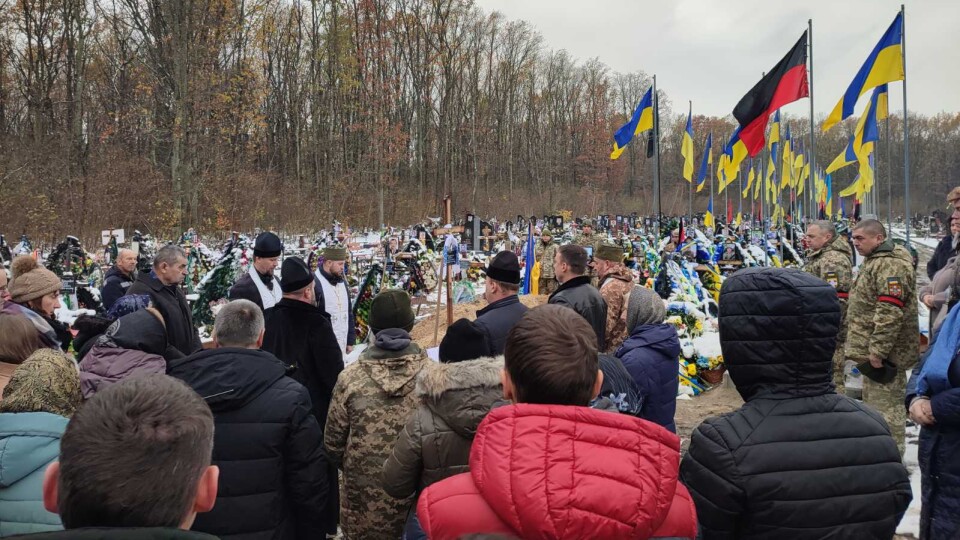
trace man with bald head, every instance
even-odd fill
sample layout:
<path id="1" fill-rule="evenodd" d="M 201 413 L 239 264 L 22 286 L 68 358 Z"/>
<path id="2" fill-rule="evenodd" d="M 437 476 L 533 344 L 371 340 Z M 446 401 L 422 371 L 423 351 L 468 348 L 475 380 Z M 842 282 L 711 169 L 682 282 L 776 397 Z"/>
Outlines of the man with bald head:
<path id="1" fill-rule="evenodd" d="M 120 297 L 125 295 L 127 291 L 134 281 L 134 273 L 137 263 L 137 255 L 132 249 L 120 249 L 114 266 L 110 268 L 106 274 L 101 292 L 101 297 L 104 309 L 108 310 Z"/>
<path id="2" fill-rule="evenodd" d="M 853 284 L 852 267 L 852 252 L 847 242 L 837 234 L 834 223 L 826 220 L 810 222 L 804 235 L 808 246 L 804 270 L 830 284 L 837 292 L 841 308 L 841 321 L 834 358 L 834 383 L 838 393 L 844 394 L 845 374 L 844 342 L 846 334 L 846 315 L 849 292 Z"/>
<path id="3" fill-rule="evenodd" d="M 904 406 L 906 382 L 906 371 L 914 366 L 918 359 L 919 330 L 916 294 L 916 277 L 911 253 L 904 248 L 890 241 L 882 224 L 878 220 L 868 219 L 861 222 L 853 229 L 852 236 L 855 249 L 865 258 L 849 296 L 846 341 L 844 349 L 846 358 L 855 362 L 863 373 L 863 402 L 879 411 L 888 424 L 902 456 L 904 447 L 906 416 Z"/>

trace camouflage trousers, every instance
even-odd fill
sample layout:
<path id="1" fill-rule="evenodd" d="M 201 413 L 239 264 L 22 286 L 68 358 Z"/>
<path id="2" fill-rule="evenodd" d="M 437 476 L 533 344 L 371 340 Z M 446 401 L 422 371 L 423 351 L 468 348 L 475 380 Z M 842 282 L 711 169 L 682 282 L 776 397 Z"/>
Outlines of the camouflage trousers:
<path id="1" fill-rule="evenodd" d="M 835 385 L 837 394 L 846 395 L 845 390 L 845 370 L 846 360 L 842 345 L 840 345 L 833 357 L 833 381 Z"/>
<path id="2" fill-rule="evenodd" d="M 543 295 L 549 295 L 556 291 L 559 285 L 555 277 L 547 278 L 541 277 L 538 281 L 538 294 Z"/>
<path id="3" fill-rule="evenodd" d="M 898 370 L 896 378 L 890 384 L 881 384 L 863 376 L 863 402 L 879 412 L 887 423 L 900 451 L 902 457 L 904 453 L 905 445 L 906 412 L 904 404 L 907 379 L 905 370 Z"/>

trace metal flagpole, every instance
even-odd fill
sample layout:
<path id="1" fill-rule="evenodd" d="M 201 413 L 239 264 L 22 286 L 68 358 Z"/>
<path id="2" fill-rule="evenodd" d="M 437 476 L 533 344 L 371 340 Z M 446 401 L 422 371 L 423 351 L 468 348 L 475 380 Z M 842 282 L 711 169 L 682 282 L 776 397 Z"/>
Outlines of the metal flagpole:
<path id="1" fill-rule="evenodd" d="M 693 180 L 691 176 L 689 188 L 688 213 L 688 218 L 691 223 L 693 219 L 693 213 L 692 206 L 694 189 L 693 184 Z M 689 102 L 691 121 L 692 123 L 692 99 Z M 692 139 L 691 137 L 691 142 L 693 142 Z M 691 155 L 691 160 L 693 157 Z"/>
<path id="2" fill-rule="evenodd" d="M 901 41 L 902 61 L 904 69 L 903 90 L 904 158 L 904 184 L 906 229 L 905 242 L 908 247 L 910 246 L 910 229 L 911 225 L 910 194 L 909 159 L 908 113 L 907 97 L 906 54 L 905 32 L 906 26 L 905 11 L 905 7 L 902 3 L 901 8 L 902 26 Z"/>
<path id="3" fill-rule="evenodd" d="M 809 53 L 808 58 L 809 72 L 809 76 L 808 80 L 809 84 L 810 112 L 810 143 L 809 161 L 812 178 L 816 173 L 817 168 L 816 153 L 815 121 L 814 112 L 814 101 L 813 50 L 812 18 L 808 20 L 808 37 Z M 808 192 L 809 197 L 813 194 Z M 812 205 L 808 205 L 812 209 Z"/>
<path id="4" fill-rule="evenodd" d="M 887 227 L 889 231 L 892 226 L 892 165 L 890 159 L 890 142 L 889 119 L 889 112 L 888 115 L 885 119 L 886 161 L 890 170 L 888 173 L 888 194 L 887 201 Z"/>
<path id="5" fill-rule="evenodd" d="M 656 161 L 656 173 L 655 177 L 656 183 L 656 205 L 658 229 L 657 232 L 657 239 L 662 233 L 662 222 L 663 218 L 662 214 L 661 197 L 661 177 L 660 158 L 659 135 L 659 122 L 658 105 L 659 105 L 657 93 L 656 74 L 653 77 L 653 103 L 654 107 L 653 116 L 653 131 Z"/>

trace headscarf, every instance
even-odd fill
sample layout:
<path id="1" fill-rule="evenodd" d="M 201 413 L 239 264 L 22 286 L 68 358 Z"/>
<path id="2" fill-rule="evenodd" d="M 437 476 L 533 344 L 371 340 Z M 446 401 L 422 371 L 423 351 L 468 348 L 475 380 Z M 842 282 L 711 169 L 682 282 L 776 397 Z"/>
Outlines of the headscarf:
<path id="1" fill-rule="evenodd" d="M 82 401 L 79 376 L 76 366 L 70 358 L 58 351 L 51 349 L 41 349 L 35 352 L 16 368 L 9 382 L 3 391 L 3 396 L 0 402 L 0 413 L 46 412 L 70 418 Z"/>

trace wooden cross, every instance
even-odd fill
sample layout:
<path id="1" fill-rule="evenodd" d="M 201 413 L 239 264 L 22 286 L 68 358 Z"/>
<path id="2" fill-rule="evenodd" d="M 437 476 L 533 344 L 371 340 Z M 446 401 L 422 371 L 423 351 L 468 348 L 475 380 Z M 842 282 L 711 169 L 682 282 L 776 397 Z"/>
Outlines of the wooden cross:
<path id="1" fill-rule="evenodd" d="M 482 248 L 483 251 L 491 251 L 490 240 L 496 240 L 497 236 L 490 236 L 492 229 L 487 225 L 480 231 L 484 234 L 478 238 L 483 241 Z"/>

